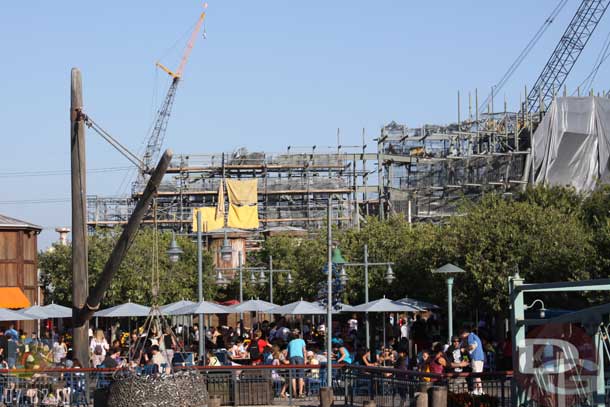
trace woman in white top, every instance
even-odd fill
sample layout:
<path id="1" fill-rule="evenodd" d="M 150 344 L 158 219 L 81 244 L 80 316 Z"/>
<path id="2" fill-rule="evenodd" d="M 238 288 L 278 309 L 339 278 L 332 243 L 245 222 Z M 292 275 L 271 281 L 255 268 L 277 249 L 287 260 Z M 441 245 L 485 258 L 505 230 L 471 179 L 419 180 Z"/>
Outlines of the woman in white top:
<path id="1" fill-rule="evenodd" d="M 95 334 L 90 343 L 90 349 L 92 366 L 96 367 L 102 363 L 105 357 L 106 353 L 110 347 L 106 339 L 102 330 L 98 329 Z"/>

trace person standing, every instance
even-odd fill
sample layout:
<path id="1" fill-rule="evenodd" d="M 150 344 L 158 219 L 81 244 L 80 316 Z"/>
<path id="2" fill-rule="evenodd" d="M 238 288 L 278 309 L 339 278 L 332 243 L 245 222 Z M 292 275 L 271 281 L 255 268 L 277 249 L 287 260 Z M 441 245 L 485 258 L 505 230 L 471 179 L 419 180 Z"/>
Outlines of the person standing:
<path id="1" fill-rule="evenodd" d="M 480 338 L 474 333 L 464 329 L 461 331 L 460 336 L 466 345 L 466 351 L 469 353 L 472 372 L 476 374 L 482 373 L 485 359 L 485 355 Z M 482 395 L 483 393 L 481 381 L 481 377 L 474 377 L 474 387 L 473 394 L 478 395 Z"/>
<path id="2" fill-rule="evenodd" d="M 248 347 L 249 352 L 252 365 L 258 365 L 262 364 L 265 351 L 266 348 L 272 348 L 268 341 L 262 338 L 262 331 L 256 330 L 254 334 L 254 338 Z"/>
<path id="3" fill-rule="evenodd" d="M 12 335 L 6 335 L 8 338 L 6 359 L 9 369 L 11 369 L 15 368 L 17 359 L 17 354 L 18 344 L 15 337 Z"/>
<path id="4" fill-rule="evenodd" d="M 305 341 L 301 337 L 299 329 L 295 329 L 292 333 L 292 340 L 289 342 L 287 347 L 290 364 L 295 365 L 303 365 L 305 362 L 305 355 L 307 354 Z M 304 397 L 304 381 L 302 368 L 295 372 L 292 381 L 293 394 L 297 397 Z M 297 390 L 297 380 L 298 382 L 298 393 Z"/>
<path id="5" fill-rule="evenodd" d="M 95 334 L 90 343 L 91 361 L 91 365 L 94 367 L 102 363 L 105 358 L 105 356 L 110 347 L 105 337 L 104 332 L 100 329 L 98 329 Z"/>

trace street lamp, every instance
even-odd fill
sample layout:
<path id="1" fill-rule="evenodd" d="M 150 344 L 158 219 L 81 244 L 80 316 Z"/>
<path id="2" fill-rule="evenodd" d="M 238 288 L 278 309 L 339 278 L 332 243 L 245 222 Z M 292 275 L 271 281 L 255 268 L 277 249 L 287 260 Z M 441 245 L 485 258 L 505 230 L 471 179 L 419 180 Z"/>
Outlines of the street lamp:
<path id="1" fill-rule="evenodd" d="M 452 298 L 452 294 L 454 278 L 451 274 L 462 273 L 466 272 L 464 270 L 452 264 L 449 263 L 433 271 L 433 273 L 442 274 L 448 274 L 449 276 L 446 281 L 447 282 L 448 296 L 448 337 L 450 342 L 453 335 L 453 319 Z"/>
<path id="2" fill-rule="evenodd" d="M 230 262 L 232 259 L 233 248 L 231 246 L 228 240 L 227 231 L 225 227 L 224 232 L 224 237 L 222 246 L 220 250 L 221 258 L 222 260 L 226 262 Z"/>
<path id="3" fill-rule="evenodd" d="M 365 291 L 365 303 L 369 303 L 369 276 L 368 271 L 370 266 L 387 266 L 386 273 L 384 277 L 385 281 L 390 284 L 394 281 L 395 275 L 391 266 L 395 263 L 389 262 L 370 263 L 368 260 L 368 245 L 365 244 L 363 248 L 364 254 L 363 252 L 364 263 L 344 263 L 338 277 L 345 276 L 345 283 L 347 283 L 347 273 L 345 273 L 345 266 L 354 267 L 364 266 Z M 370 349 L 370 328 L 368 311 L 365 314 L 365 327 L 366 347 Z"/>
<path id="4" fill-rule="evenodd" d="M 539 311 L 540 318 L 543 319 L 546 317 L 546 312 L 547 310 L 544 303 L 541 299 L 536 299 L 529 305 L 524 305 L 524 310 L 526 311 L 531 309 L 536 305 L 534 304 L 540 303 L 541 307 Z"/>
<path id="5" fill-rule="evenodd" d="M 177 243 L 175 233 L 173 232 L 172 238 L 169 249 L 166 252 L 168 256 L 171 263 L 177 263 L 179 260 L 181 255 L 184 253 Z"/>

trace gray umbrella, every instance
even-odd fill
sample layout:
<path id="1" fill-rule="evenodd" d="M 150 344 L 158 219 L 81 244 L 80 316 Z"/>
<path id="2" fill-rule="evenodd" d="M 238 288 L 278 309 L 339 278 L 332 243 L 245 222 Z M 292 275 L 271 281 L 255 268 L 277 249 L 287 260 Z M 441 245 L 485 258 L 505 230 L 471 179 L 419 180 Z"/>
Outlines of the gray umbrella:
<path id="1" fill-rule="evenodd" d="M 261 300 L 256 300 L 252 299 L 230 307 L 234 312 L 261 312 L 266 313 L 273 309 L 277 307 L 275 304 Z"/>
<path id="2" fill-rule="evenodd" d="M 434 304 L 427 302 L 414 299 L 407 297 L 395 301 L 398 303 L 402 304 L 409 305 L 415 308 L 419 308 L 421 311 L 428 310 L 440 309 L 440 307 Z"/>
<path id="3" fill-rule="evenodd" d="M 52 304 L 47 305 L 40 308 L 47 314 L 49 318 L 72 318 L 72 309 L 67 307 L 52 303 Z"/>
<path id="4" fill-rule="evenodd" d="M 119 305 L 106 309 L 95 312 L 93 316 L 100 317 L 141 317 L 148 316 L 150 312 L 150 307 L 145 306 L 135 303 L 130 302 L 123 304 Z"/>
<path id="5" fill-rule="evenodd" d="M 189 306 L 191 306 L 195 304 L 196 303 L 188 300 L 181 300 L 179 301 L 161 306 L 160 309 L 161 313 L 165 314 L 169 314 L 173 311 Z"/>
<path id="6" fill-rule="evenodd" d="M 22 315 L 28 317 L 28 319 L 46 319 L 51 318 L 42 306 L 35 305 L 30 307 L 22 309 L 18 311 L 17 312 Z"/>
<path id="7" fill-rule="evenodd" d="M 385 312 L 416 312 L 421 310 L 405 304 L 401 304 L 395 301 L 388 299 L 384 297 L 381 299 L 362 304 L 354 307 L 354 312 L 362 312 L 383 313 L 383 334 L 384 348 L 386 343 L 386 329 Z"/>
<path id="8" fill-rule="evenodd" d="M 14 321 L 29 320 L 36 319 L 15 311 L 9 310 L 11 309 L 0 308 L 0 321 Z"/>
<path id="9" fill-rule="evenodd" d="M 420 311 L 420 309 L 406 304 L 402 304 L 391 300 L 384 297 L 384 298 L 366 303 L 353 307 L 353 312 L 368 312 L 372 313 L 379 312 L 416 312 Z"/>
<path id="10" fill-rule="evenodd" d="M 169 315 L 188 315 L 192 314 L 196 315 L 203 314 L 226 314 L 235 312 L 233 309 L 214 303 L 206 301 L 203 301 L 190 305 L 168 312 Z"/>
<path id="11" fill-rule="evenodd" d="M 301 300 L 296 302 L 295 302 L 274 308 L 269 311 L 269 313 L 285 315 L 321 315 L 326 313 L 326 310 L 317 304 L 306 301 Z"/>
<path id="12" fill-rule="evenodd" d="M 334 314 L 338 314 L 344 312 L 352 312 L 354 311 L 354 307 L 348 304 L 340 303 L 338 303 L 338 309 L 334 307 L 333 306 L 332 313 Z M 326 305 L 321 303 L 322 302 L 316 302 L 315 304 L 322 308 L 326 314 Z"/>

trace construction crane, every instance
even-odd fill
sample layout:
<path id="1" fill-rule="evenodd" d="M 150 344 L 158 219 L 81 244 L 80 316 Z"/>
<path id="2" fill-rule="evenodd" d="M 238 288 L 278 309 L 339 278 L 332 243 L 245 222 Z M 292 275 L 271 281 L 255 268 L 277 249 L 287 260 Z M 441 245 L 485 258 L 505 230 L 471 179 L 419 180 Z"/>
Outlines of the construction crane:
<path id="1" fill-rule="evenodd" d="M 527 96 L 522 112 L 528 113 L 545 110 L 550 104 L 556 92 L 560 90 L 571 70 L 575 64 L 609 5 L 610 0 L 583 0 L 535 83 Z"/>
<path id="2" fill-rule="evenodd" d="M 181 80 L 184 70 L 204 21 L 206 14 L 207 3 L 204 3 L 204 10 L 199 17 L 197 21 L 187 44 L 178 69 L 174 72 L 159 62 L 155 64 L 172 78 L 170 86 L 163 102 L 157 113 L 153 129 L 147 143 L 145 151 L 142 160 L 148 170 L 150 169 L 161 149 L 164 139 L 168 123 L 178 86 Z M 139 181 L 144 179 L 145 174 L 140 173 Z"/>

